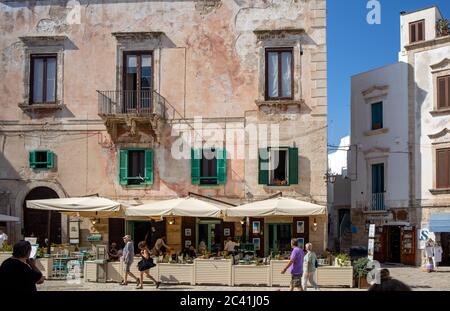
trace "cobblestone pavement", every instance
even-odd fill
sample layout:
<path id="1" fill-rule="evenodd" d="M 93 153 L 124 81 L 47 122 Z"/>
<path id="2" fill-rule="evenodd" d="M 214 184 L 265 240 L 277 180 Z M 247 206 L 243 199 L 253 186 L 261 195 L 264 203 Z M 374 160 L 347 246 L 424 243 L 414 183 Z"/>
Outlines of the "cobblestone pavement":
<path id="1" fill-rule="evenodd" d="M 384 266 L 389 269 L 392 277 L 402 281 L 412 287 L 414 291 L 450 291 L 450 267 L 440 268 L 438 272 L 431 273 L 429 274 L 418 268 L 401 266 Z M 100 283 L 84 282 L 82 279 L 80 284 L 69 284 L 65 281 L 47 281 L 43 284 L 38 286 L 38 291 L 138 291 L 135 289 L 136 283 L 131 283 L 127 286 L 121 286 L 116 283 Z M 217 286 L 170 285 L 163 284 L 158 290 L 163 291 L 288 291 L 286 287 L 281 288 L 277 287 L 239 287 Z M 322 291 L 364 291 L 356 288 L 321 288 Z M 157 290 L 152 284 L 145 284 L 144 291 L 153 291 Z"/>

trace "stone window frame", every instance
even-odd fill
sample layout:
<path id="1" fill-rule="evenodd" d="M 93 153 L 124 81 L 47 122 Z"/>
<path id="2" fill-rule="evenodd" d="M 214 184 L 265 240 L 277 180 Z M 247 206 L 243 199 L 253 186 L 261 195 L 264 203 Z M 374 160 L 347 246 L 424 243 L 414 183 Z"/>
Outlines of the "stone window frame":
<path id="1" fill-rule="evenodd" d="M 429 113 L 433 116 L 450 115 L 450 108 L 439 108 L 438 97 L 438 79 L 441 77 L 450 76 L 450 59 L 446 58 L 440 62 L 436 64 L 430 66 L 431 70 L 432 79 L 433 107 L 431 112 Z"/>
<path id="2" fill-rule="evenodd" d="M 124 53 L 138 51 L 140 52 L 145 51 L 151 52 L 152 56 L 152 76 L 153 74 L 152 81 L 153 87 L 152 91 L 157 90 L 159 93 L 160 85 L 160 81 L 158 73 L 160 72 L 161 54 L 161 50 L 163 47 L 162 39 L 164 34 L 163 32 L 117 32 L 112 34 L 116 39 L 117 43 L 116 48 L 116 84 L 115 91 L 123 91 L 124 63 Z"/>
<path id="3" fill-rule="evenodd" d="M 384 164 L 384 183 L 385 193 L 384 198 L 386 209 L 388 209 L 389 189 L 389 178 L 388 174 L 389 170 L 389 149 L 375 148 L 365 152 L 366 169 L 367 175 L 366 197 L 366 201 L 370 201 L 370 196 L 372 193 L 372 165 L 379 164 Z"/>
<path id="4" fill-rule="evenodd" d="M 66 36 L 27 36 L 25 37 L 19 37 L 24 44 L 23 83 L 23 90 L 22 101 L 17 105 L 24 111 L 45 109 L 46 110 L 56 110 L 61 109 L 64 105 L 64 49 L 65 51 L 64 44 L 67 38 Z M 56 55 L 57 62 L 56 91 L 55 103 L 32 104 L 30 96 L 31 80 L 31 59 L 32 55 L 49 55 L 52 54 Z"/>
<path id="5" fill-rule="evenodd" d="M 386 108 L 389 104 L 388 97 L 389 89 L 389 85 L 379 86 L 375 85 L 370 88 L 361 92 L 363 97 L 365 105 L 364 104 L 365 117 L 367 126 L 364 132 L 364 136 L 371 136 L 384 134 L 389 132 L 389 128 L 387 126 L 386 117 Z M 383 127 L 379 129 L 372 130 L 372 112 L 371 108 L 373 103 L 374 104 L 381 102 L 383 106 L 383 114 L 382 118 L 383 122 Z"/>
<path id="6" fill-rule="evenodd" d="M 432 149 L 431 147 L 432 156 L 432 189 L 428 189 L 433 195 L 450 194 L 450 188 L 438 189 L 437 186 L 437 161 L 436 157 L 437 155 L 437 151 L 441 149 L 446 149 L 450 148 L 450 129 L 445 128 L 445 129 L 438 133 L 433 135 L 427 135 L 431 140 Z"/>
<path id="7" fill-rule="evenodd" d="M 302 81 L 303 74 L 302 73 L 302 59 L 303 51 L 302 46 L 303 36 L 305 32 L 303 29 L 288 29 L 284 30 L 255 30 L 254 32 L 257 37 L 257 46 L 256 46 L 258 57 L 258 95 L 256 101 L 255 101 L 258 106 L 265 105 L 276 105 L 280 104 L 293 105 L 299 105 L 303 102 Z M 283 99 L 279 100 L 275 99 L 266 99 L 266 49 L 291 49 L 292 53 L 293 71 L 292 75 L 293 79 L 292 99 Z"/>

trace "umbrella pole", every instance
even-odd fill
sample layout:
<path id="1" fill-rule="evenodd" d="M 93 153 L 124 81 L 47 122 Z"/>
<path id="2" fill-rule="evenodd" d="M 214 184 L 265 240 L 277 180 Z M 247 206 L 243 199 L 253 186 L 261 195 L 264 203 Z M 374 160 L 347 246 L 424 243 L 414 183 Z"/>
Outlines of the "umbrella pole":
<path id="1" fill-rule="evenodd" d="M 49 210 L 48 213 L 48 217 L 47 234 L 47 254 L 51 255 L 51 237 L 50 239 L 51 231 L 51 210 Z"/>

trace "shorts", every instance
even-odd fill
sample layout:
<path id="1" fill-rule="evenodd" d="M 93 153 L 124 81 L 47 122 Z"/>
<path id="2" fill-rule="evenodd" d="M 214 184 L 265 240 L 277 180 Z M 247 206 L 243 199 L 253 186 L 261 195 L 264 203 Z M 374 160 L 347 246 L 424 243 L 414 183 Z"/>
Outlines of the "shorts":
<path id="1" fill-rule="evenodd" d="M 296 287 L 298 288 L 302 287 L 302 274 L 298 274 L 300 275 L 292 275 L 291 278 L 291 285 L 292 287 Z"/>
<path id="2" fill-rule="evenodd" d="M 123 266 L 123 272 L 130 272 L 130 267 L 131 269 L 132 262 L 125 263 L 124 261 Z"/>

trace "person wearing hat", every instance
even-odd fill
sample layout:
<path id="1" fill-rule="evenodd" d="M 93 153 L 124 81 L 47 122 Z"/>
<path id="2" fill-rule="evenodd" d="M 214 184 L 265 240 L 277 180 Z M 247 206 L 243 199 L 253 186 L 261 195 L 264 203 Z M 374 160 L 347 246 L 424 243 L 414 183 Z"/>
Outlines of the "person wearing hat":
<path id="1" fill-rule="evenodd" d="M 138 285 L 140 284 L 140 280 L 130 271 L 131 265 L 132 265 L 135 253 L 134 252 L 134 245 L 132 241 L 131 235 L 127 235 L 122 238 L 124 239 L 123 240 L 125 245 L 123 251 L 122 260 L 123 258 L 123 273 L 124 271 L 123 281 L 119 284 L 122 285 L 128 285 L 128 275 L 135 279 Z"/>

